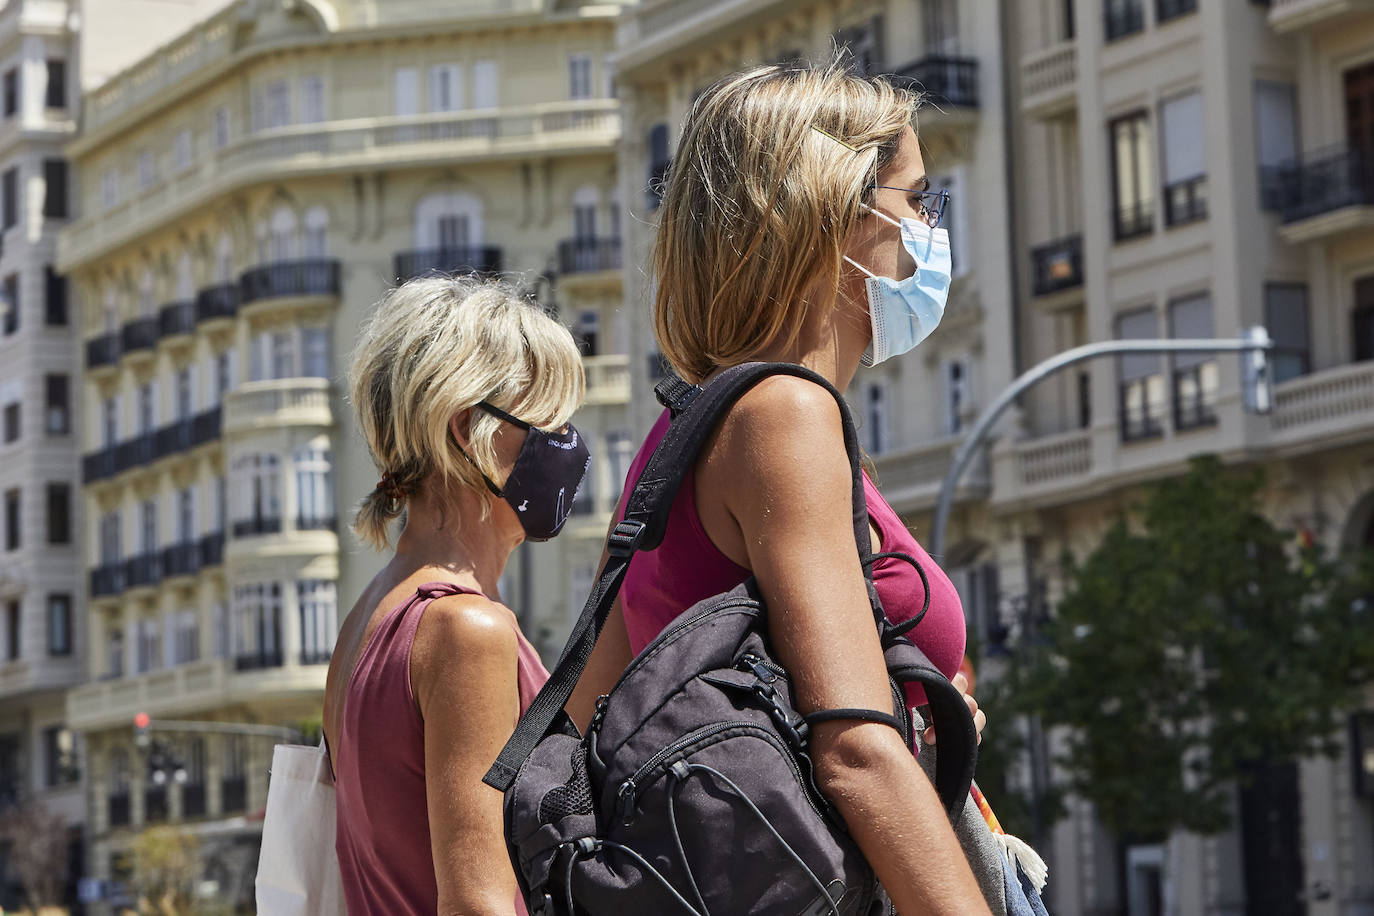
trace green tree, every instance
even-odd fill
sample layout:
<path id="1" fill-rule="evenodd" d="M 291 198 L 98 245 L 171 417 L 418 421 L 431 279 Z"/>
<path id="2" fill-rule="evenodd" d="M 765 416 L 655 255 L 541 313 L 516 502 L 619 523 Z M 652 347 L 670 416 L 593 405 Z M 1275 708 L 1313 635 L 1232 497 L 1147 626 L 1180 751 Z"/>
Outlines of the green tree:
<path id="1" fill-rule="evenodd" d="M 1066 788 L 1092 802 L 1105 825 L 1122 834 L 1159 838 L 1177 827 L 1208 834 L 1226 828 L 1235 785 L 1255 767 L 1333 751 L 1333 737 L 1374 673 L 1374 582 L 1368 557 L 1333 557 L 1275 527 L 1259 510 L 1262 471 L 1225 468 L 1213 457 L 1195 458 L 1186 474 L 1155 487 L 1142 507 L 1114 523 L 1098 547 L 1081 564 L 1066 558 L 1069 587 L 1039 645 L 1025 647 L 1010 675 L 1017 710 L 1038 713 L 1046 726 L 1066 726 L 1066 748 L 1059 762 L 1067 776 Z"/>

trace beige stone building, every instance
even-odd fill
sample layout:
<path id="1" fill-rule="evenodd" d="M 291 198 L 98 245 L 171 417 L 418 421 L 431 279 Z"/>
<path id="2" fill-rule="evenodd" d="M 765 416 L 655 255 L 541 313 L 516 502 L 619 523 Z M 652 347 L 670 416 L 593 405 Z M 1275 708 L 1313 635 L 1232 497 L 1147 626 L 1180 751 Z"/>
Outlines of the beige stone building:
<path id="1" fill-rule="evenodd" d="M 1061 553 L 1090 551 L 1112 517 L 1149 482 L 1181 471 L 1190 455 L 1207 452 L 1268 467 L 1267 511 L 1281 524 L 1307 529 L 1332 546 L 1368 546 L 1374 517 L 1374 372 L 1374 6 L 1333 0 L 1015 0 L 919 0 L 731 3 L 646 1 L 624 17 L 617 60 L 626 136 L 620 152 L 622 193 L 628 204 L 627 264 L 645 264 L 656 201 L 645 187 L 669 165 L 677 129 L 695 93 L 720 74 L 742 65 L 824 54 L 832 43 L 847 46 L 861 69 L 917 79 L 932 96 L 918 126 L 932 183 L 950 188 L 956 278 L 942 328 L 910 356 L 859 374 L 849 394 L 886 496 L 922 536 L 955 444 L 974 416 L 1020 372 L 1074 345 L 1115 338 L 1236 336 L 1246 326 L 1265 325 L 1280 347 L 1272 361 L 1274 410 L 1266 417 L 1245 411 L 1236 355 L 1108 359 L 1082 365 L 1036 387 L 997 429 L 962 480 L 942 562 L 960 587 L 971 632 L 986 646 L 1017 632 L 1022 615 L 1062 593 Z M 1050 910 L 1058 914 L 1374 913 L 1374 774 L 1368 767 L 1374 730 L 1367 716 L 1353 719 L 1341 757 L 1274 769 L 1256 790 L 1236 793 L 1237 829 L 1217 838 L 1177 835 L 1164 844 L 1132 844 L 1109 835 L 1079 801 L 1043 844 L 1051 863 Z M 626 270 L 633 353 L 653 350 L 647 306 L 652 277 Z M 659 410 L 648 390 L 656 360 L 634 358 L 633 429 L 643 430 Z"/>
<path id="2" fill-rule="evenodd" d="M 61 236 L 58 257 L 81 329 L 81 374 L 72 394 L 80 406 L 84 517 L 86 682 L 67 698 L 68 724 L 86 736 L 92 875 L 111 880 L 128 876 L 128 848 L 142 827 L 168 822 L 200 836 L 207 892 L 226 902 L 249 901 L 272 739 L 156 731 L 159 719 L 291 725 L 316 715 L 338 621 L 381 562 L 347 532 L 352 507 L 378 476 L 354 430 L 341 388 L 352 340 L 364 315 L 394 282 L 435 269 L 503 271 L 557 306 L 585 343 L 589 398 L 576 419 L 600 457 L 624 454 L 628 394 L 614 151 L 621 129 L 611 64 L 617 5 L 531 0 L 443 3 L 414 0 L 237 0 L 116 73 L 85 96 L 80 137 L 67 148 L 75 178 L 74 220 Z M 504 595 L 535 637 L 563 631 L 569 598 L 597 556 L 622 470 L 601 459 L 568 532 L 556 544 L 525 547 L 507 574 Z M 154 738 L 174 760 L 161 775 L 133 744 L 133 716 L 150 713 Z"/>

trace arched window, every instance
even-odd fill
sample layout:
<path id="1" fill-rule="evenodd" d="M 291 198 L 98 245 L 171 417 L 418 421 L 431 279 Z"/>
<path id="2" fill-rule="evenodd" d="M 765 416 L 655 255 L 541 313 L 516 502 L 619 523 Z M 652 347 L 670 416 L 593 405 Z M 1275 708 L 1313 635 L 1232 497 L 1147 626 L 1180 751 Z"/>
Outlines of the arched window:
<path id="1" fill-rule="evenodd" d="M 327 245 L 328 211 L 323 207 L 313 207 L 304 213 L 304 247 L 303 256 L 307 259 L 322 259 L 327 257 Z"/>
<path id="2" fill-rule="evenodd" d="M 272 264 L 292 260 L 296 255 L 296 238 L 297 226 L 295 214 L 288 206 L 282 205 L 273 212 L 270 223 L 268 242 L 268 259 Z"/>
<path id="3" fill-rule="evenodd" d="M 417 205 L 415 213 L 415 235 L 418 247 L 425 249 L 440 249 L 448 251 L 461 251 L 480 246 L 483 238 L 483 208 L 480 199 L 464 191 L 430 194 Z"/>
<path id="4" fill-rule="evenodd" d="M 176 301 L 185 302 L 192 300 L 195 294 L 192 269 L 191 254 L 183 252 L 178 259 L 176 277 Z"/>
<path id="5" fill-rule="evenodd" d="M 335 521 L 335 508 L 333 492 L 332 456 L 328 437 L 320 436 L 299 447 L 293 456 L 295 474 L 297 509 L 297 527 L 301 529 L 332 529 Z"/>

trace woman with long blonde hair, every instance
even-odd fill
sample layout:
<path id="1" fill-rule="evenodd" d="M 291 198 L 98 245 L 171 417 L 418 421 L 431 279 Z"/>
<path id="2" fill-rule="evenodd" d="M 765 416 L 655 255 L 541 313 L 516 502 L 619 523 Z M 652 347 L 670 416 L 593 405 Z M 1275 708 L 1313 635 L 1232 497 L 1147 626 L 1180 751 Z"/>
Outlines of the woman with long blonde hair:
<path id="1" fill-rule="evenodd" d="M 523 541 L 553 538 L 566 520 L 590 455 L 569 418 L 583 397 L 584 383 L 580 354 L 570 332 L 538 307 L 497 282 L 459 277 L 413 280 L 387 294 L 364 325 L 351 362 L 350 391 L 360 431 L 382 478 L 357 511 L 353 530 L 378 550 L 390 547 L 393 523 L 401 520 L 393 554 L 345 618 L 329 668 L 323 728 L 336 780 L 338 853 L 348 909 L 356 914 L 525 913 L 502 837 L 501 796 L 480 780 L 548 674 L 497 591 L 509 554 Z"/>
<path id="2" fill-rule="evenodd" d="M 686 120 L 665 186 L 653 256 L 655 332 L 662 352 L 684 379 L 707 387 L 724 369 L 751 361 L 789 362 L 807 367 L 844 391 L 860 368 L 911 350 L 939 323 L 949 285 L 949 236 L 938 226 L 947 195 L 930 186 L 915 131 L 916 96 L 883 80 L 860 78 L 835 65 L 821 68 L 762 67 L 727 76 L 698 96 Z M 826 390 L 795 376 L 771 376 L 731 407 L 677 493 L 662 544 L 632 565 L 592 658 L 567 709 L 582 724 L 618 674 L 680 611 L 753 577 L 767 606 L 769 637 L 776 657 L 789 672 L 798 711 L 890 708 L 891 694 L 853 533 L 851 477 L 839 407 Z M 818 786 L 840 814 L 899 911 L 908 914 L 985 914 L 1003 882 L 1000 868 L 976 878 L 928 777 L 893 726 L 860 719 L 816 723 L 809 742 Z M 868 479 L 864 479 L 874 551 L 909 553 L 928 573 L 930 607 L 910 637 L 949 678 L 955 676 L 963 654 L 966 629 L 957 592 Z M 928 595 L 916 569 L 896 558 L 878 560 L 872 579 L 894 624 L 916 616 Z M 628 474 L 628 493 L 670 424 L 666 411 L 647 437 Z M 906 698 L 918 710 L 925 696 L 915 687 Z M 984 718 L 969 698 L 980 731 Z"/>

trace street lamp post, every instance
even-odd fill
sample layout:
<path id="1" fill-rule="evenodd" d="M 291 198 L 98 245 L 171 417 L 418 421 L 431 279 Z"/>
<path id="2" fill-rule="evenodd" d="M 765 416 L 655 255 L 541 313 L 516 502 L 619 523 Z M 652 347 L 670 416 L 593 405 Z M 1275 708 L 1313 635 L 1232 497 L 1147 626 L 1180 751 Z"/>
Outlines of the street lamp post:
<path id="1" fill-rule="evenodd" d="M 1113 340 L 1084 345 L 1064 352 L 1041 363 L 1021 375 L 998 396 L 980 415 L 960 444 L 941 484 L 931 531 L 930 553 L 937 557 L 943 555 L 944 537 L 956 487 L 975 451 L 1000 416 L 1023 392 L 1044 379 L 1071 365 L 1098 357 L 1131 353 L 1154 354 L 1185 352 L 1219 352 L 1234 351 L 1243 353 L 1243 383 L 1246 407 L 1258 413 L 1268 413 L 1270 394 L 1266 351 L 1275 346 L 1264 326 L 1248 328 L 1241 338 L 1206 339 Z"/>

